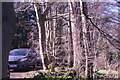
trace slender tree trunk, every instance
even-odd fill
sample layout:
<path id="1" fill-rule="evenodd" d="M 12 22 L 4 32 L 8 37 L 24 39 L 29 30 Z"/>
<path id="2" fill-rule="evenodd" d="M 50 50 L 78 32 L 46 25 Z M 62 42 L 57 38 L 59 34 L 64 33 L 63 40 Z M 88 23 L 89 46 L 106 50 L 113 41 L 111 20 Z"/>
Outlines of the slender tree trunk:
<path id="1" fill-rule="evenodd" d="M 73 22 L 73 21 L 75 21 L 75 19 L 72 13 L 73 13 L 72 5 L 71 2 L 69 2 L 69 10 L 70 10 L 70 27 L 71 27 L 71 31 L 72 31 L 72 39 L 73 41 L 72 42 L 73 42 L 74 64 L 73 63 L 74 67 L 76 67 L 76 62 L 78 61 L 76 60 L 76 55 L 77 53 L 75 52 L 75 48 L 76 48 L 76 33 L 75 32 L 77 32 L 75 31 L 75 24 L 74 24 L 75 22 Z M 71 21 L 72 21 L 72 22 Z"/>
<path id="2" fill-rule="evenodd" d="M 41 32 L 42 29 L 39 22 L 38 10 L 36 4 L 34 4 L 34 8 L 36 13 L 37 24 L 39 31 L 39 48 L 42 61 L 43 69 L 44 70 L 46 70 L 46 68 L 44 60 L 43 52 L 42 45 L 42 41 L 41 36 L 42 30 Z"/>
<path id="3" fill-rule="evenodd" d="M 69 3 L 70 17 L 70 22 L 71 20 L 70 26 L 71 24 L 70 28 L 71 26 L 72 36 L 73 49 L 73 53 L 74 57 L 73 55 L 74 60 L 73 65 L 75 70 L 76 70 L 78 77 L 80 76 L 79 73 L 80 73 L 79 69 L 80 71 L 80 59 L 82 50 L 80 46 L 80 34 L 79 36 L 80 32 L 80 31 L 75 24 L 76 24 L 76 19 L 73 13 L 73 8 L 72 7 L 74 3 L 75 5 L 74 1 L 70 2 Z M 74 13 L 75 13 L 75 12 L 74 11 Z"/>
<path id="4" fill-rule="evenodd" d="M 83 38 L 83 43 L 84 47 L 85 61 L 85 75 L 87 80 L 88 80 L 88 45 L 87 38 L 87 34 L 86 21 L 85 15 L 83 13 L 83 4 L 81 0 L 80 1 L 80 8 L 82 20 L 82 24 Z"/>
<path id="5" fill-rule="evenodd" d="M 90 36 L 89 37 L 90 33 L 88 34 L 89 30 L 86 23 L 87 22 L 87 19 L 86 19 L 87 15 L 86 14 L 87 12 L 85 12 L 85 9 L 84 9 L 84 12 L 83 12 L 83 8 L 87 8 L 87 7 L 85 7 L 86 4 L 83 5 L 83 3 L 82 0 L 80 0 L 80 11 L 81 11 L 81 18 L 83 19 L 81 21 L 82 22 L 82 32 L 83 32 L 83 45 L 84 45 L 84 54 L 85 54 L 85 76 L 86 76 L 86 80 L 93 80 L 93 77 L 92 77 L 93 75 L 92 74 L 93 74 L 93 62 L 89 62 L 89 57 L 92 57 L 90 55 L 91 53 L 89 46 L 92 47 L 89 42 L 90 42 Z M 87 9 L 86 10 L 87 10 Z"/>
<path id="6" fill-rule="evenodd" d="M 45 32 L 46 38 L 45 43 L 46 41 L 45 46 L 45 52 L 48 56 L 49 54 L 49 50 L 50 52 L 49 45 L 50 41 L 49 38 L 50 36 L 49 31 L 50 33 L 49 27 L 50 27 L 49 25 L 49 21 L 45 21 Z M 46 18 L 48 18 L 48 15 L 46 15 Z"/>
<path id="7" fill-rule="evenodd" d="M 53 45 L 52 43 L 53 47 L 52 50 L 53 48 L 53 56 L 55 56 L 55 39 L 56 35 L 55 37 L 56 31 L 56 27 L 57 23 L 56 25 L 57 21 L 57 6 L 56 4 L 54 8 L 55 9 L 54 13 L 55 12 L 56 19 L 53 20 Z"/>
<path id="8" fill-rule="evenodd" d="M 69 67 L 73 67 L 73 61 L 74 63 L 73 58 L 73 43 L 72 40 L 73 42 L 72 38 L 72 34 L 71 23 L 70 19 L 71 21 L 70 16 L 71 18 L 71 12 L 70 14 L 71 11 L 69 9 L 69 20 L 68 24 L 69 22 L 68 33 L 68 61 Z"/>

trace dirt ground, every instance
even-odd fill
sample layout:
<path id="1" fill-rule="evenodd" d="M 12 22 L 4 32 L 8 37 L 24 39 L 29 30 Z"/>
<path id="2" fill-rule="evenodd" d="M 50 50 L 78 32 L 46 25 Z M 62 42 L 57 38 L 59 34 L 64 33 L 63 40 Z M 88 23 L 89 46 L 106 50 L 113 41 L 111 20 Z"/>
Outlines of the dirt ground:
<path id="1" fill-rule="evenodd" d="M 36 74 L 37 76 L 38 72 L 41 72 L 46 73 L 44 72 L 48 73 L 50 71 L 48 70 L 36 69 L 38 70 L 33 71 L 35 70 L 27 71 L 11 71 L 10 74 L 10 79 L 17 79 L 15 80 L 20 79 L 22 79 L 25 78 L 23 79 L 27 78 L 25 79 L 31 78 L 32 79 Z"/>
<path id="2" fill-rule="evenodd" d="M 10 79 L 17 78 L 33 78 L 36 72 L 37 71 L 29 71 L 27 72 L 10 72 Z"/>

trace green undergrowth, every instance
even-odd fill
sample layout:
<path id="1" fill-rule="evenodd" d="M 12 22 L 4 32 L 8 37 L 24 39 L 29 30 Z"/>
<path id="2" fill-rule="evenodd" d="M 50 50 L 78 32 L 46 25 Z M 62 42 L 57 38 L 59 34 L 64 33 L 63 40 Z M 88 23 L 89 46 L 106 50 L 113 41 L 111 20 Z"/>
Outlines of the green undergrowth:
<path id="1" fill-rule="evenodd" d="M 74 74 L 74 69 L 70 69 L 61 67 L 56 67 L 55 70 L 55 72 L 47 72 L 49 73 L 38 72 L 38 73 L 35 77 L 34 76 L 35 80 L 78 80 L 76 77 L 75 72 Z M 48 67 L 51 69 L 51 66 Z M 82 80 L 82 79 L 81 78 L 81 80 Z"/>
<path id="2" fill-rule="evenodd" d="M 81 73 L 79 79 L 78 76 L 76 74 L 74 69 L 72 68 L 68 68 L 56 67 L 54 72 L 39 72 L 34 76 L 35 80 L 86 80 L 85 77 L 86 79 L 85 74 L 85 72 L 83 72 Z M 100 70 L 94 73 L 94 77 L 92 78 L 97 78 L 99 80 L 105 79 L 106 80 L 105 78 L 116 78 L 118 77 L 115 77 L 117 73 L 118 75 L 118 72 L 116 71 L 111 70 L 111 71 L 104 70 Z M 106 75 L 107 73 L 109 77 L 103 75 Z M 114 77 L 110 77 L 112 74 L 112 76 L 115 75 Z M 48 68 L 51 69 L 51 66 Z M 116 79 L 118 80 L 120 79 Z"/>
<path id="3" fill-rule="evenodd" d="M 35 79 L 36 80 L 73 80 L 75 78 L 71 76 L 62 75 L 60 76 L 56 74 L 55 76 L 55 74 L 47 73 L 39 73 L 38 75 L 34 77 Z"/>

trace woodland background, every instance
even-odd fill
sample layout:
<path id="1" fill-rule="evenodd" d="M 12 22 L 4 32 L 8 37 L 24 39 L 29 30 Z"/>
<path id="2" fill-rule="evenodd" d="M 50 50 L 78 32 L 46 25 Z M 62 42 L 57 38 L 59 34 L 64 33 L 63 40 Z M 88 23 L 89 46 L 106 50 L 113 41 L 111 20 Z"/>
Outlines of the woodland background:
<path id="1" fill-rule="evenodd" d="M 101 76 L 107 78 L 119 78 L 120 76 L 119 72 L 120 70 L 120 22 L 119 18 L 120 18 L 119 12 L 120 8 L 120 3 L 116 1 L 110 2 L 82 2 L 81 0 L 78 2 L 74 2 L 74 0 L 71 1 L 73 2 L 39 2 L 35 3 L 31 2 L 18 2 L 14 3 L 14 10 L 15 8 L 16 17 L 17 33 L 16 33 L 12 44 L 11 49 L 22 48 L 30 48 L 38 50 L 38 54 L 40 52 L 44 71 L 45 69 L 46 71 L 46 65 L 45 58 L 44 54 L 48 54 L 47 55 L 48 60 L 51 56 L 55 58 L 54 61 L 52 61 L 53 72 L 56 72 L 56 67 L 62 67 L 62 69 L 66 70 L 68 75 L 72 74 L 72 76 L 76 76 L 79 78 L 86 78 L 89 80 L 93 80 L 91 79 L 96 78 L 96 74 L 100 74 L 98 75 L 105 74 Z M 52 64 L 48 64 L 48 66 L 50 65 Z"/>

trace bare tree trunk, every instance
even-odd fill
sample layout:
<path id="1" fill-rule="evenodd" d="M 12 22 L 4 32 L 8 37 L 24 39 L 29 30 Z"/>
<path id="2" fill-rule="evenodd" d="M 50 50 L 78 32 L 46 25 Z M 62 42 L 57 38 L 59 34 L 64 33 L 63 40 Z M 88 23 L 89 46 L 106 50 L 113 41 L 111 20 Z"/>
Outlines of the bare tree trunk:
<path id="1" fill-rule="evenodd" d="M 88 19 L 87 12 L 87 4 L 84 2 L 83 4 L 82 0 L 80 0 L 80 9 L 81 15 L 82 21 L 81 19 L 82 25 L 83 39 L 83 44 L 84 46 L 83 50 L 84 48 L 85 60 L 85 72 L 86 80 L 93 80 L 93 65 L 94 55 L 93 51 L 91 51 L 93 46 L 91 43 L 91 38 L 90 33 L 89 26 L 87 26 L 87 17 Z M 92 54 L 93 56 L 91 56 Z M 91 59 L 91 63 L 90 61 Z"/>
<path id="2" fill-rule="evenodd" d="M 89 74 L 88 71 L 89 73 L 88 66 L 88 44 L 87 37 L 87 33 L 86 20 L 85 15 L 83 13 L 83 4 L 81 0 L 80 1 L 80 8 L 82 20 L 82 24 L 83 38 L 83 43 L 84 47 L 85 61 L 85 72 L 86 80 L 90 80 L 88 78 Z"/>
<path id="3" fill-rule="evenodd" d="M 74 63 L 73 58 L 73 43 L 72 40 L 73 42 L 72 38 L 72 34 L 71 23 L 70 19 L 71 20 L 70 18 L 71 16 L 70 13 L 71 15 L 70 11 L 71 12 L 69 9 L 69 20 L 68 24 L 69 22 L 68 33 L 68 61 L 69 67 L 73 67 L 73 61 Z"/>
<path id="4" fill-rule="evenodd" d="M 73 47 L 74 59 L 74 64 L 73 64 L 75 68 L 76 66 L 76 62 L 77 62 L 76 58 L 76 54 L 78 53 L 75 52 L 76 44 L 76 35 L 75 31 L 76 33 L 75 28 L 75 21 L 74 23 L 75 19 L 72 13 L 73 13 L 72 5 L 70 1 L 69 3 L 69 6 L 70 10 L 69 8 L 70 12 L 70 20 L 73 22 L 70 22 L 70 26 L 72 31 L 72 37 L 73 43 Z"/>
<path id="5" fill-rule="evenodd" d="M 39 22 L 38 10 L 36 4 L 34 4 L 35 12 L 36 12 L 37 24 L 39 31 L 39 48 L 42 61 L 43 69 L 44 70 L 46 70 L 46 68 L 44 60 L 43 52 L 42 45 L 42 41 L 41 36 L 42 30 L 41 32 L 42 29 Z"/>
<path id="6" fill-rule="evenodd" d="M 57 22 L 57 3 L 54 7 L 55 10 L 54 13 L 56 17 L 56 19 L 53 20 L 53 40 L 52 44 L 53 56 L 55 56 L 55 39 L 56 35 L 55 37 L 56 31 L 56 27 L 57 23 L 56 25 Z"/>
<path id="7" fill-rule="evenodd" d="M 70 2 L 69 3 L 70 17 L 70 22 L 71 20 L 70 26 L 71 24 L 70 28 L 71 26 L 72 36 L 73 49 L 73 53 L 74 57 L 73 55 L 74 59 L 73 65 L 75 70 L 76 70 L 78 77 L 80 76 L 79 73 L 80 73 L 79 69 L 80 71 L 80 62 L 82 50 L 80 46 L 80 34 L 79 36 L 80 32 L 80 31 L 75 24 L 76 24 L 76 19 L 73 13 L 73 8 L 72 7 L 74 3 L 75 5 L 74 1 Z M 75 12 L 74 11 L 74 13 L 75 13 Z"/>

